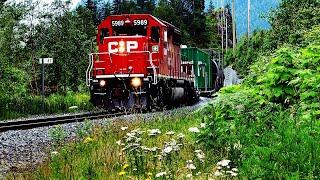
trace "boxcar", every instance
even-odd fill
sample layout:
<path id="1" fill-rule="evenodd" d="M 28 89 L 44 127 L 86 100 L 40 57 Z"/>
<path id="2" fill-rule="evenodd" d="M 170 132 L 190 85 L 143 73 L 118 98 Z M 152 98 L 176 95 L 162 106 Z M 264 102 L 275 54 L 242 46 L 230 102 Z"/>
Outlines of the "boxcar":
<path id="1" fill-rule="evenodd" d="M 195 88 L 197 88 L 202 96 L 210 96 L 221 88 L 223 84 L 223 74 L 217 61 L 214 60 L 213 53 L 209 53 L 205 51 L 195 47 L 190 47 L 188 48 L 183 48 L 181 51 L 182 55 L 181 55 L 183 62 L 183 68 L 185 68 L 194 79 L 195 83 Z"/>

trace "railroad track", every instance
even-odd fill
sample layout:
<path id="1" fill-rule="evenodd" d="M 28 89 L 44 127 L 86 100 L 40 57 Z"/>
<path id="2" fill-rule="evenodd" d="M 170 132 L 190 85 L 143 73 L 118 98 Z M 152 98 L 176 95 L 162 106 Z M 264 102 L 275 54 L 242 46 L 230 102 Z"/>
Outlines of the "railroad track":
<path id="1" fill-rule="evenodd" d="M 118 113 L 98 112 L 89 112 L 87 113 L 86 113 L 71 115 L 52 117 L 43 117 L 35 119 L 29 119 L 16 121 L 0 122 L 0 132 L 4 132 L 6 131 L 13 130 L 30 129 L 38 127 L 50 126 L 59 124 L 63 124 L 75 122 L 81 122 L 87 119 L 90 120 L 97 119 L 114 117 L 126 114 L 127 113 L 122 112 Z"/>

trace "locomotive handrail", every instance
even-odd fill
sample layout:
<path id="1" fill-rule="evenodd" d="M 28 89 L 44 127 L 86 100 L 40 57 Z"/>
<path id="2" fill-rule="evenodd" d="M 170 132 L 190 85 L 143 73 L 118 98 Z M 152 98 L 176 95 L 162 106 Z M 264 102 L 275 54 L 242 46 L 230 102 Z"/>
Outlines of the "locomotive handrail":
<path id="1" fill-rule="evenodd" d="M 93 57 L 90 53 L 89 56 L 89 65 L 86 72 L 86 85 L 89 86 L 90 86 L 91 74 L 91 73 L 93 66 Z"/>
<path id="2" fill-rule="evenodd" d="M 86 74 L 86 85 L 90 87 L 91 73 L 93 66 L 94 59 L 93 56 L 95 55 L 99 55 L 108 54 L 110 58 L 111 63 L 112 63 L 111 56 L 111 54 L 121 54 L 119 53 L 101 52 L 97 53 L 90 53 L 89 56 L 89 65 Z M 152 54 L 156 53 L 158 52 L 142 51 L 135 51 L 131 52 L 127 52 L 128 54 L 135 53 L 148 53 L 149 55 L 149 61 L 151 66 L 153 70 L 153 84 L 157 84 L 157 74 L 156 67 L 153 63 Z"/>

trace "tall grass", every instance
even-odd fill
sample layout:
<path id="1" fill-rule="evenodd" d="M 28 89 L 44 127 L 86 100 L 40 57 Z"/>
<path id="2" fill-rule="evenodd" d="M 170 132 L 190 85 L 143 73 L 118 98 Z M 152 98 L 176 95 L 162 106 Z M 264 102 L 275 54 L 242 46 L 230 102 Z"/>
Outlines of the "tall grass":
<path id="1" fill-rule="evenodd" d="M 61 113 L 70 112 L 69 107 L 73 106 L 77 106 L 79 110 L 88 110 L 92 109 L 92 105 L 89 102 L 89 95 L 86 93 L 68 93 L 65 95 L 53 94 L 48 97 L 44 98 L 44 111 L 42 111 L 42 105 L 43 101 L 41 96 L 28 96 L 20 98 L 4 98 L 0 97 L 0 119 L 9 119 L 22 117 L 30 115 L 43 114 Z"/>

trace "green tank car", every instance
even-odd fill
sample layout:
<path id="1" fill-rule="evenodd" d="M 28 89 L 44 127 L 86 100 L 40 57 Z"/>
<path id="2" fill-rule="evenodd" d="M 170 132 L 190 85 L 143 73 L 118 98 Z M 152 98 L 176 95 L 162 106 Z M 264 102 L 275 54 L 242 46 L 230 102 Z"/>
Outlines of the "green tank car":
<path id="1" fill-rule="evenodd" d="M 220 67 L 221 67 L 219 63 L 214 60 L 214 54 L 198 48 L 194 47 L 190 47 L 186 48 L 182 48 L 181 52 L 182 62 L 183 60 L 182 67 L 182 71 L 194 78 L 195 82 L 195 86 L 200 92 L 200 96 L 211 96 L 215 92 L 219 90 L 223 85 L 223 72 Z"/>

